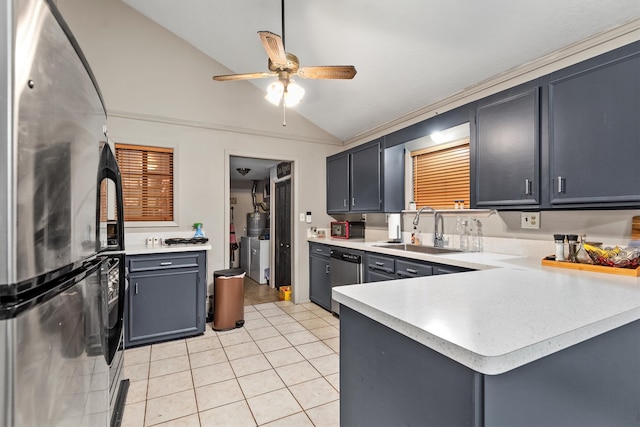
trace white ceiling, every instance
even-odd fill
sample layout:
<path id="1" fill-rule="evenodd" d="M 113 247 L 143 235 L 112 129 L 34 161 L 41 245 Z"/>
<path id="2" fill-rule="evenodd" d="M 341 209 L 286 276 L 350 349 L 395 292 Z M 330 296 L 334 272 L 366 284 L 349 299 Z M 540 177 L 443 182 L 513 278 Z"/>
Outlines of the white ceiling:
<path id="1" fill-rule="evenodd" d="M 302 65 L 354 65 L 359 72 L 352 81 L 298 79 L 307 92 L 302 103 L 295 108 L 301 115 L 341 140 L 345 141 L 435 103 L 478 83 L 628 21 L 640 18 L 640 0 L 376 0 L 296 0 L 285 3 L 285 41 L 287 51 L 297 55 Z M 256 32 L 262 29 L 281 34 L 281 0 L 122 0 L 236 73 L 267 71 L 267 58 Z M 271 78 L 251 81 L 265 91 Z M 211 82 L 207 84 L 242 85 L 249 82 Z"/>

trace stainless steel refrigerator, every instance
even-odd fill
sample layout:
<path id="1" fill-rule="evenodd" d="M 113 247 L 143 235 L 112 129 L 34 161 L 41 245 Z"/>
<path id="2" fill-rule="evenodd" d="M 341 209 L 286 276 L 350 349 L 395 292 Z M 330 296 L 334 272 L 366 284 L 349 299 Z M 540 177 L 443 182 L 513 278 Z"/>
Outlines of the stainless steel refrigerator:
<path id="1" fill-rule="evenodd" d="M 0 2 L 0 97 L 0 246 L 0 426 L 105 426 L 119 422 L 128 383 L 122 379 L 122 318 L 124 299 L 124 240 L 120 177 L 117 165 L 106 139 L 106 114 L 101 95 L 85 58 L 53 3 L 45 0 L 8 0 Z M 106 239 L 108 215 L 115 216 L 116 240 Z"/>

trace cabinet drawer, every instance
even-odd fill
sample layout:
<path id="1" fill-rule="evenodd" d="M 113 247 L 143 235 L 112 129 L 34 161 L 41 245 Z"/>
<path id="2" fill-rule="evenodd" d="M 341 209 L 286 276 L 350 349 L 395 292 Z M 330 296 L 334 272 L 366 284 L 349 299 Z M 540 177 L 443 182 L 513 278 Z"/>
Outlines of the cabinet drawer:
<path id="1" fill-rule="evenodd" d="M 367 269 L 372 270 L 388 273 L 395 273 L 395 260 L 392 258 L 383 256 L 375 255 L 367 255 Z"/>
<path id="2" fill-rule="evenodd" d="M 433 274 L 436 275 L 447 274 L 458 273 L 462 272 L 473 271 L 472 269 L 464 268 L 465 267 L 449 266 L 434 266 L 433 269 Z"/>
<path id="3" fill-rule="evenodd" d="M 402 260 L 396 260 L 396 274 L 398 278 L 406 278 L 428 276 L 432 275 L 432 266 L 419 263 L 406 261 Z"/>
<path id="4" fill-rule="evenodd" d="M 328 257 L 329 259 L 331 247 L 327 245 L 310 243 L 309 250 L 310 255 L 315 255 Z"/>
<path id="5" fill-rule="evenodd" d="M 366 283 L 370 283 L 384 281 L 388 281 L 395 280 L 396 276 L 393 274 L 389 274 L 372 270 L 368 270 L 366 274 Z"/>
<path id="6" fill-rule="evenodd" d="M 132 272 L 181 268 L 188 267 L 198 267 L 198 256 L 199 252 L 190 252 L 176 255 L 166 256 L 168 255 L 148 255 L 132 257 L 129 260 L 129 271 Z"/>

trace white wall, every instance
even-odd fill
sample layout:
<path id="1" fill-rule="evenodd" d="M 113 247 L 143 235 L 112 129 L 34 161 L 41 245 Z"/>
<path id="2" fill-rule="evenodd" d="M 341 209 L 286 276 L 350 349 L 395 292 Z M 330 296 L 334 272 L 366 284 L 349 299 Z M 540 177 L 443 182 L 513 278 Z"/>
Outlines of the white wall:
<path id="1" fill-rule="evenodd" d="M 213 247 L 208 256 L 208 280 L 212 282 L 212 272 L 229 266 L 229 155 L 294 161 L 294 171 L 305 171 L 296 175 L 293 197 L 295 211 L 314 211 L 315 219 L 323 225 L 331 220 L 325 213 L 325 157 L 339 150 L 339 141 L 293 112 L 287 113 L 287 128 L 282 127 L 281 111 L 264 101 L 262 92 L 248 82 L 221 83 L 212 81 L 211 76 L 230 72 L 220 65 L 118 0 L 59 0 L 58 6 L 87 58 L 102 91 L 108 114 L 109 137 L 112 142 L 172 147 L 175 151 L 176 220 L 174 225 L 158 228 L 127 229 L 126 234 L 134 236 L 190 233 L 193 222 L 202 222 Z M 306 230 L 295 221 L 293 230 L 294 300 L 298 302 L 308 301 L 308 264 Z"/>

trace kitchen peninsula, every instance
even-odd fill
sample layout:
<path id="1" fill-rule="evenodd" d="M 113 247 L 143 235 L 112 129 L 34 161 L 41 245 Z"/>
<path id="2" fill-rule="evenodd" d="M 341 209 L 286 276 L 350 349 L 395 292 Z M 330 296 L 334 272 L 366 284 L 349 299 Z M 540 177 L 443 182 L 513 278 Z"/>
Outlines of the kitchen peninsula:
<path id="1" fill-rule="evenodd" d="M 515 257 L 496 262 L 495 268 L 463 273 L 338 287 L 333 289 L 333 298 L 341 304 L 341 425 L 351 425 L 559 426 L 639 425 L 640 418 L 640 279 L 602 274 L 547 269 Z"/>

